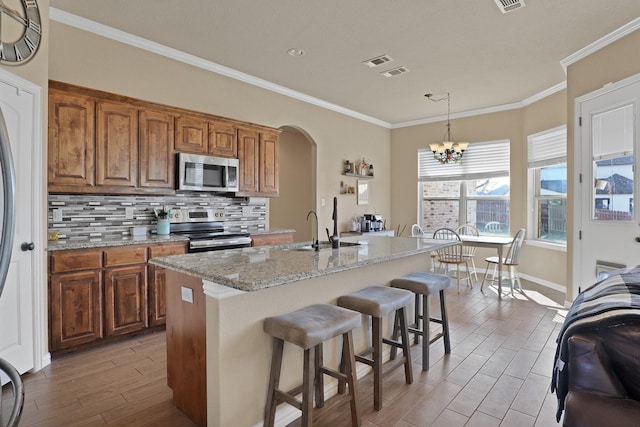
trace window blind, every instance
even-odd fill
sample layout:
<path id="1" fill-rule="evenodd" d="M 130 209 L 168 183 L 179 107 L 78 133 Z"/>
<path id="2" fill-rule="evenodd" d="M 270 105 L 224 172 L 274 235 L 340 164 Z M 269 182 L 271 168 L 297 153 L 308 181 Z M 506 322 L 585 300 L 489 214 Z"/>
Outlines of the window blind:
<path id="1" fill-rule="evenodd" d="M 633 131 L 634 127 L 633 114 L 633 105 L 627 105 L 616 109 L 611 110 L 592 116 L 592 133 L 593 155 L 593 160 L 600 160 L 628 156 L 633 154 Z"/>
<path id="2" fill-rule="evenodd" d="M 461 160 L 455 163 L 442 164 L 433 158 L 433 152 L 428 148 L 418 149 L 418 181 L 452 180 L 459 179 L 463 180 L 501 176 L 508 176 L 510 169 L 510 140 L 501 140 L 499 141 L 470 143 Z"/>
<path id="3" fill-rule="evenodd" d="M 566 124 L 555 128 L 544 131 L 528 136 L 528 168 L 536 168 L 558 164 L 567 163 L 566 148 Z"/>

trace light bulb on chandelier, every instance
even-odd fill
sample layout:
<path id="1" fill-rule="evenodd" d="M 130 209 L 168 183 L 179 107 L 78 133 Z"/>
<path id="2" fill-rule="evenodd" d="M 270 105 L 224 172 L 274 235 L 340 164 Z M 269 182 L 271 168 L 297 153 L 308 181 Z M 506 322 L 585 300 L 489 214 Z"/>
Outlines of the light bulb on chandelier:
<path id="1" fill-rule="evenodd" d="M 439 143 L 433 143 L 429 144 L 430 148 L 434 155 L 434 159 L 443 164 L 451 162 L 456 162 L 462 158 L 469 144 L 466 142 L 454 142 L 454 140 L 451 132 L 450 115 L 450 93 L 446 93 L 446 97 L 438 98 L 434 98 L 434 94 L 425 94 L 425 97 L 431 101 L 438 102 L 446 99 L 448 107 L 447 116 L 447 130 L 444 136 L 443 142 Z"/>

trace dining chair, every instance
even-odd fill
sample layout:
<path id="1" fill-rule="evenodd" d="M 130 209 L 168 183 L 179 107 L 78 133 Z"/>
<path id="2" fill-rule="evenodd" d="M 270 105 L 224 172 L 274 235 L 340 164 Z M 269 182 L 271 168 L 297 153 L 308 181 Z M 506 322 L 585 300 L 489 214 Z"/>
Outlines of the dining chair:
<path id="1" fill-rule="evenodd" d="M 519 255 L 525 234 L 525 229 L 522 227 L 514 237 L 505 255 L 502 260 L 502 265 L 508 267 L 509 277 L 510 281 L 511 293 L 513 296 L 514 282 L 517 284 L 517 288 L 522 292 L 521 284 L 517 272 L 516 268 L 519 262 Z M 496 271 L 499 261 L 498 255 L 485 258 L 487 265 L 481 286 L 481 292 L 483 289 L 484 283 L 487 278 L 490 266 L 494 266 L 491 281 L 495 281 L 497 276 Z"/>
<path id="2" fill-rule="evenodd" d="M 476 283 L 478 279 L 474 258 L 476 253 L 476 246 L 467 246 L 463 245 L 463 255 L 471 264 L 472 269 L 470 274 L 472 273 L 475 278 Z M 474 225 L 470 224 L 464 224 L 459 226 L 454 230 L 458 235 L 463 236 L 479 236 L 479 231 Z"/>
<path id="3" fill-rule="evenodd" d="M 465 264 L 467 272 L 469 272 L 468 261 L 464 256 L 462 242 L 459 235 L 454 230 L 447 228 L 440 228 L 435 231 L 433 235 L 433 239 L 448 240 L 454 240 L 458 241 L 458 244 L 436 250 L 437 260 L 441 265 L 444 265 L 446 274 L 448 275 L 449 265 L 456 265 L 456 271 L 457 291 L 460 292 L 460 265 Z M 467 274 L 468 285 L 472 288 L 472 285 L 469 274 Z"/>

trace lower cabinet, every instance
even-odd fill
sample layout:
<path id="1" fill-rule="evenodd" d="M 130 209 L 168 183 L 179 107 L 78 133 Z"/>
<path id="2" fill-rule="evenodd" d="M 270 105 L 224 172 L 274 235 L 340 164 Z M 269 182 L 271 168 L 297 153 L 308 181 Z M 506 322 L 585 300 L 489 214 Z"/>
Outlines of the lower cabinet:
<path id="1" fill-rule="evenodd" d="M 50 252 L 49 261 L 49 336 L 50 352 L 57 353 L 72 351 L 104 341 L 109 341 L 153 327 L 161 327 L 166 322 L 166 309 L 164 269 L 148 264 L 147 260 L 154 257 L 186 253 L 186 246 L 183 242 L 151 245 L 134 245 L 114 248 L 66 250 Z"/>

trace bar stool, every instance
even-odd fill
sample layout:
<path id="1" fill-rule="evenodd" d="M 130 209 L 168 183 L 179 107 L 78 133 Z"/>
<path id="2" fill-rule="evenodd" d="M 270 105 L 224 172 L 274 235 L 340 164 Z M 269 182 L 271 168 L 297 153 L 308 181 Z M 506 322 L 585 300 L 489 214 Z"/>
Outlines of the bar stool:
<path id="1" fill-rule="evenodd" d="M 372 347 L 355 356 L 356 361 L 372 366 L 374 379 L 374 408 L 379 411 L 382 407 L 382 343 L 390 345 L 394 348 L 403 348 L 403 358 L 387 368 L 385 374 L 404 363 L 406 383 L 410 385 L 413 381 L 408 332 L 406 321 L 405 308 L 411 301 L 411 293 L 407 291 L 383 286 L 373 286 L 338 298 L 338 305 L 371 316 L 372 320 Z M 402 342 L 392 339 L 382 338 L 382 318 L 395 310 L 395 320 L 399 323 Z M 345 383 L 339 383 L 338 388 L 339 393 L 343 392 Z M 371 353 L 371 358 L 367 357 Z"/>
<path id="2" fill-rule="evenodd" d="M 314 391 L 315 385 L 315 401 L 317 409 L 324 406 L 324 387 L 323 374 L 329 375 L 348 385 L 349 394 L 342 397 L 346 400 L 350 400 L 351 410 L 352 426 L 360 426 L 361 421 L 357 405 L 355 362 L 352 335 L 352 330 L 361 325 L 361 316 L 353 311 L 327 304 L 316 304 L 287 314 L 266 318 L 263 325 L 264 331 L 274 337 L 269 386 L 265 413 L 264 426 L 270 427 L 274 426 L 276 407 L 281 402 L 285 402 L 302 411 L 302 427 L 311 427 L 313 422 L 312 416 Z M 281 391 L 279 385 L 284 344 L 285 340 L 304 349 L 303 384 L 287 392 Z M 344 369 L 340 372 L 326 368 L 323 364 L 323 342 L 340 335 L 344 338 L 341 365 L 345 363 Z M 297 400 L 295 396 L 302 393 L 302 401 Z M 312 367 L 312 350 L 314 362 Z"/>
<path id="3" fill-rule="evenodd" d="M 415 334 L 415 343 L 417 344 L 420 336 L 422 336 L 422 370 L 426 372 L 429 368 L 429 345 L 444 336 L 445 353 L 451 353 L 448 319 L 446 313 L 445 295 L 443 291 L 451 285 L 451 281 L 448 276 L 423 272 L 416 272 L 391 281 L 389 286 L 396 288 L 407 290 L 415 293 L 415 306 L 414 323 L 408 326 L 409 333 Z M 430 317 L 428 299 L 430 294 L 434 294 L 438 292 L 440 297 L 441 319 Z M 429 321 L 441 324 L 443 330 L 430 339 L 429 332 Z M 394 325 L 394 338 L 398 335 L 398 324 Z M 420 308 L 420 296 L 422 296 L 422 311 Z M 395 351 L 392 349 L 391 357 L 395 358 Z"/>

